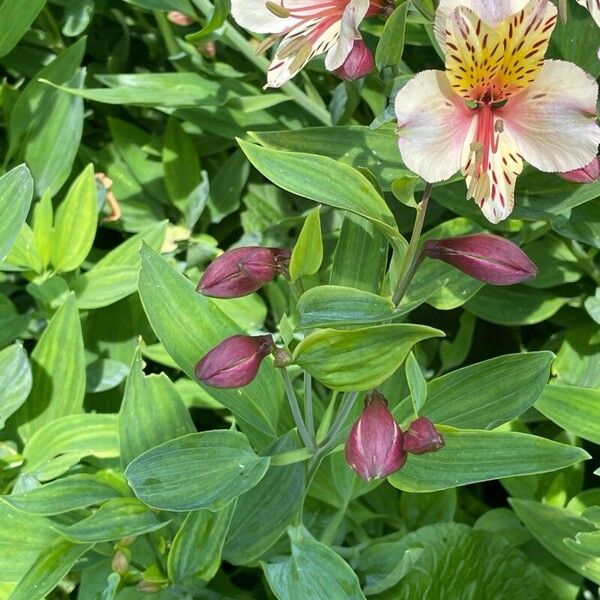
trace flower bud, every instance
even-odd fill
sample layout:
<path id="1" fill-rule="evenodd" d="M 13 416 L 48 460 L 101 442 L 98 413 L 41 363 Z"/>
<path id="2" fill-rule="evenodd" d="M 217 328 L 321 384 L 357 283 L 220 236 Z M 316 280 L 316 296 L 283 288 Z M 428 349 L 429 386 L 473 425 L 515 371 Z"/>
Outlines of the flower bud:
<path id="1" fill-rule="evenodd" d="M 237 388 L 247 385 L 256 377 L 262 361 L 271 351 L 274 345 L 271 335 L 252 336 L 236 335 L 226 339 L 211 350 L 196 364 L 195 371 L 196 377 L 207 385 L 219 388 Z"/>
<path id="2" fill-rule="evenodd" d="M 128 571 L 129 567 L 129 560 L 125 553 L 121 550 L 117 550 L 113 557 L 111 564 L 111 569 L 120 575 L 124 575 Z"/>
<path id="3" fill-rule="evenodd" d="M 576 183 L 593 183 L 600 180 L 600 157 L 596 157 L 587 165 L 578 169 L 562 173 L 559 173 L 559 176 L 568 181 Z"/>
<path id="4" fill-rule="evenodd" d="M 374 67 L 374 61 L 372 53 L 361 38 L 354 41 L 353 47 L 342 65 L 333 71 L 339 79 L 352 81 L 364 77 L 372 71 Z"/>
<path id="5" fill-rule="evenodd" d="M 402 449 L 403 435 L 387 406 L 387 402 L 384 396 L 376 391 L 367 396 L 364 409 L 362 414 L 353 426 L 345 445 L 345 459 L 352 469 L 363 479 L 367 481 L 378 478 L 383 478 L 400 469 L 406 461 L 406 452 Z"/>
<path id="6" fill-rule="evenodd" d="M 172 23 L 179 26 L 188 26 L 193 24 L 194 20 L 190 17 L 179 11 L 170 11 L 167 15 L 167 19 Z"/>
<path id="7" fill-rule="evenodd" d="M 414 454 L 423 454 L 431 452 L 436 452 L 445 446 L 445 442 L 442 436 L 431 421 L 425 417 L 421 417 L 410 423 L 408 430 L 404 432 L 403 441 L 403 449 L 407 452 Z"/>
<path id="8" fill-rule="evenodd" d="M 207 296 L 219 298 L 237 298 L 253 293 L 272 280 L 279 274 L 286 274 L 292 252 L 286 249 L 255 247 L 242 247 L 225 252 L 209 265 L 203 275 L 196 290 Z"/>
<path id="9" fill-rule="evenodd" d="M 537 273 L 537 267 L 516 244 L 504 238 L 490 234 L 475 234 L 461 237 L 427 241 L 424 246 L 423 253 L 430 258 L 441 260 L 455 267 L 472 277 L 485 283 L 495 285 L 512 285 L 535 277 Z"/>

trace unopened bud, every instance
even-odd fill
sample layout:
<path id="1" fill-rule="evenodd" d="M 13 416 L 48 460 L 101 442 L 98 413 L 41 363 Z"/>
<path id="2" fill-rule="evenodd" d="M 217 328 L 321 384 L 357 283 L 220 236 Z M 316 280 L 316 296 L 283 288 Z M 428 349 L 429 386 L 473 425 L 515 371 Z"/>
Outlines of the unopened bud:
<path id="1" fill-rule="evenodd" d="M 404 432 L 403 443 L 403 449 L 407 452 L 414 454 L 424 454 L 437 451 L 445 446 L 445 440 L 430 420 L 425 417 L 419 417 L 409 425 L 408 431 Z"/>
<path id="2" fill-rule="evenodd" d="M 274 347 L 272 352 L 274 359 L 274 366 L 277 368 L 284 368 L 292 364 L 293 360 L 292 356 L 289 351 L 285 348 L 281 347 Z"/>
<path id="3" fill-rule="evenodd" d="M 253 293 L 272 280 L 279 274 L 286 274 L 290 261 L 291 253 L 288 249 L 253 247 L 235 248 L 224 253 L 212 262 L 205 271 L 196 290 L 207 296 L 222 298 L 237 298 Z"/>
<path id="4" fill-rule="evenodd" d="M 353 426 L 345 444 L 345 458 L 350 467 L 363 479 L 367 481 L 379 478 L 383 478 L 400 469 L 406 461 L 406 453 L 403 449 L 403 435 L 387 406 L 387 402 L 384 396 L 377 392 L 372 392 L 365 400 L 365 407 L 362 414 Z"/>
<path id="5" fill-rule="evenodd" d="M 596 156 L 589 164 L 584 167 L 563 173 L 559 173 L 560 177 L 568 181 L 576 183 L 593 183 L 600 180 L 600 158 Z"/>
<path id="6" fill-rule="evenodd" d="M 167 19 L 174 24 L 180 26 L 188 26 L 193 24 L 194 20 L 189 16 L 181 12 L 177 11 L 170 11 L 167 15 Z"/>
<path id="7" fill-rule="evenodd" d="M 112 570 L 120 575 L 124 575 L 128 571 L 129 567 L 129 561 L 127 557 L 123 551 L 118 550 L 115 554 L 112 560 L 111 565 Z"/>
<path id="8" fill-rule="evenodd" d="M 512 285 L 535 277 L 537 273 L 537 267 L 517 245 L 507 239 L 491 234 L 476 234 L 460 237 L 427 241 L 424 246 L 423 251 L 427 257 L 444 261 L 476 279 L 485 283 L 495 285 Z"/>
<path id="9" fill-rule="evenodd" d="M 141 580 L 136 586 L 138 591 L 142 593 L 154 594 L 159 592 L 163 589 L 164 585 L 159 583 L 143 580 Z"/>
<path id="10" fill-rule="evenodd" d="M 374 61 L 372 53 L 361 38 L 354 41 L 353 47 L 343 63 L 340 67 L 333 71 L 339 79 L 352 81 L 368 75 L 374 69 Z"/>
<path id="11" fill-rule="evenodd" d="M 271 351 L 273 347 L 273 340 L 271 335 L 252 336 L 236 335 L 226 339 L 210 351 L 196 364 L 195 371 L 196 377 L 207 385 L 219 388 L 237 388 L 247 385 L 256 377 L 262 361 Z"/>

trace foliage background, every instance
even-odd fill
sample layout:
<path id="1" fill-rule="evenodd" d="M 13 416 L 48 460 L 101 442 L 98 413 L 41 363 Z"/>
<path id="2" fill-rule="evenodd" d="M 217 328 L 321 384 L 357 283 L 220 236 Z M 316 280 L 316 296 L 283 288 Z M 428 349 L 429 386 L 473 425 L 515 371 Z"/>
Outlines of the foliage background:
<path id="1" fill-rule="evenodd" d="M 224 337 L 235 332 L 279 331 L 283 339 L 323 323 L 323 306 L 308 303 L 299 311 L 288 283 L 279 280 L 244 300 L 213 301 L 196 295 L 193 288 L 206 264 L 223 250 L 238 245 L 293 246 L 305 219 L 319 202 L 323 261 L 302 280 L 306 289 L 330 283 L 388 297 L 396 263 L 388 272 L 386 226 L 409 237 L 415 211 L 394 198 L 394 182 L 411 175 L 400 162 L 388 99 L 414 72 L 442 66 L 431 40 L 432 3 L 402 2 L 378 60 L 381 70 L 358 82 L 339 82 L 316 61 L 282 90 L 263 93 L 265 59 L 254 57 L 255 41 L 223 19 L 227 6 L 203 0 L 4 0 L 0 5 L 0 42 L 3 175 L 0 182 L 0 468 L 0 598 L 270 598 L 533 598 L 581 599 L 600 584 L 600 491 L 596 473 L 600 393 L 600 183 L 581 186 L 529 169 L 519 179 L 514 217 L 492 228 L 465 198 L 462 180 L 435 187 L 425 227 L 428 235 L 442 237 L 489 229 L 518 242 L 539 267 L 540 275 L 524 286 L 488 288 L 445 265 L 424 262 L 402 307 L 407 321 L 441 329 L 447 336 L 421 342 L 414 351 L 429 386 L 423 413 L 446 427 L 447 448 L 435 456 L 411 457 L 406 468 L 381 485 L 360 483 L 337 452 L 326 459 L 305 496 L 302 529 L 296 518 L 306 485 L 303 462 L 269 465 L 269 456 L 298 448 L 280 380 L 269 363 L 243 393 L 205 389 L 192 381 L 194 361 Z M 586 11 L 571 1 L 568 23 L 557 26 L 549 56 L 571 60 L 598 77 L 600 34 Z M 402 367 L 382 386 L 400 422 L 411 419 L 409 387 Z M 177 437 L 181 459 L 123 471 L 140 453 Z M 381 304 L 349 318 L 340 297 L 333 327 L 381 321 Z M 105 189 L 93 179 L 95 172 L 106 172 L 123 213 L 110 223 Z M 161 467 L 174 485 L 167 495 L 149 498 L 144 487 Z M 325 386 L 314 383 L 317 423 L 327 422 L 329 397 Z M 367 43 L 374 49 L 384 34 L 384 21 L 372 20 L 365 27 Z M 179 9 L 196 21 L 186 28 L 173 25 L 165 15 Z M 119 575 L 113 558 L 118 551 L 131 562 Z M 383 360 L 386 352 L 364 352 L 365 361 Z M 206 436 L 179 437 L 196 431 L 217 431 Z M 245 435 L 227 431 L 234 419 Z"/>

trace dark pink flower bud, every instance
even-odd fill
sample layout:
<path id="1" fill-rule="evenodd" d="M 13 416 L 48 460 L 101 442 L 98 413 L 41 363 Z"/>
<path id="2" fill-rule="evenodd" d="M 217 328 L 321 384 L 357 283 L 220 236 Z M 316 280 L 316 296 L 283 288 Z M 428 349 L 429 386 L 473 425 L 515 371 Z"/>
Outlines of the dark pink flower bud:
<path id="1" fill-rule="evenodd" d="M 600 180 L 600 157 L 595 157 L 589 164 L 584 167 L 563 173 L 559 173 L 559 176 L 568 181 L 576 183 L 593 183 Z"/>
<path id="2" fill-rule="evenodd" d="M 407 452 L 414 454 L 423 454 L 431 452 L 436 452 L 445 446 L 445 442 L 442 436 L 431 421 L 425 417 L 420 417 L 411 423 L 403 438 L 403 449 Z"/>
<path id="3" fill-rule="evenodd" d="M 252 336 L 236 335 L 226 339 L 210 351 L 196 364 L 195 371 L 196 377 L 205 384 L 219 388 L 237 388 L 247 385 L 256 377 L 262 361 L 271 351 L 274 345 L 271 335 Z"/>
<path id="4" fill-rule="evenodd" d="M 365 76 L 373 70 L 374 66 L 374 60 L 371 52 L 362 39 L 354 41 L 353 47 L 343 64 L 333 72 L 339 78 L 345 80 L 355 80 Z"/>
<path id="5" fill-rule="evenodd" d="M 189 16 L 179 11 L 170 11 L 167 15 L 168 20 L 174 24 L 180 26 L 188 26 L 193 24 L 194 20 Z"/>
<path id="6" fill-rule="evenodd" d="M 387 402 L 384 396 L 377 392 L 372 392 L 365 400 L 365 407 L 362 414 L 353 426 L 345 444 L 345 459 L 352 469 L 363 479 L 367 481 L 378 478 L 383 478 L 400 469 L 406 461 L 406 452 L 402 449 L 403 435 L 387 406 Z"/>
<path id="7" fill-rule="evenodd" d="M 232 298 L 241 297 L 255 292 L 265 284 L 272 281 L 279 274 L 286 274 L 291 256 L 291 252 L 287 249 L 255 247 L 242 247 L 225 252 L 211 263 L 204 272 L 196 290 L 207 296 L 219 298 Z"/>
<path id="8" fill-rule="evenodd" d="M 490 234 L 476 234 L 460 237 L 426 241 L 423 250 L 424 254 L 430 258 L 441 260 L 457 268 L 475 279 L 494 285 L 512 285 L 535 277 L 537 273 L 537 267 L 516 244 L 504 238 Z"/>

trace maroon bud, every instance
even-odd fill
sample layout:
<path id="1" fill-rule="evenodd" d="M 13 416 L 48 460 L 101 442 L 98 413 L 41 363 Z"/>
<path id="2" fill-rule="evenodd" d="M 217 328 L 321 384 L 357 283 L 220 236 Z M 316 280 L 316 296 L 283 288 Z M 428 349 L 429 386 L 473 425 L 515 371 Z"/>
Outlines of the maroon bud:
<path id="1" fill-rule="evenodd" d="M 404 434 L 403 441 L 403 449 L 407 452 L 414 454 L 425 454 L 431 452 L 436 452 L 445 446 L 445 442 L 442 436 L 431 421 L 425 417 L 420 417 L 408 425 L 410 426 Z"/>
<path id="2" fill-rule="evenodd" d="M 333 71 L 339 79 L 352 81 L 364 77 L 372 71 L 374 67 L 374 60 L 371 52 L 362 39 L 354 41 L 353 47 L 342 65 Z"/>
<path id="3" fill-rule="evenodd" d="M 196 377 L 207 385 L 219 388 L 237 388 L 247 385 L 256 377 L 262 361 L 271 351 L 274 345 L 271 335 L 252 336 L 236 335 L 226 339 L 210 351 L 196 364 L 195 371 Z"/>
<path id="4" fill-rule="evenodd" d="M 279 274 L 286 274 L 291 256 L 290 250 L 275 248 L 251 247 L 242 247 L 225 252 L 211 263 L 204 272 L 196 290 L 207 296 L 219 298 L 237 298 L 253 293 L 272 280 Z"/>
<path id="5" fill-rule="evenodd" d="M 600 180 L 600 157 L 596 157 L 587 165 L 578 169 L 562 173 L 559 173 L 559 176 L 568 181 L 576 183 L 593 183 Z"/>
<path id="6" fill-rule="evenodd" d="M 406 461 L 406 452 L 402 449 L 403 435 L 387 406 L 387 402 L 384 396 L 377 392 L 372 392 L 365 400 L 365 407 L 362 414 L 353 426 L 345 444 L 345 458 L 350 467 L 363 479 L 367 481 L 379 478 L 383 478 L 400 469 Z"/>
<path id="7" fill-rule="evenodd" d="M 167 15 L 167 19 L 174 24 L 180 26 L 188 26 L 193 24 L 194 20 L 190 17 L 179 11 L 170 11 Z"/>
<path id="8" fill-rule="evenodd" d="M 424 254 L 430 258 L 444 261 L 476 279 L 492 285 L 512 285 L 532 278 L 537 275 L 537 267 L 516 244 L 504 238 L 490 234 L 475 234 L 461 237 L 426 241 L 423 250 Z"/>

